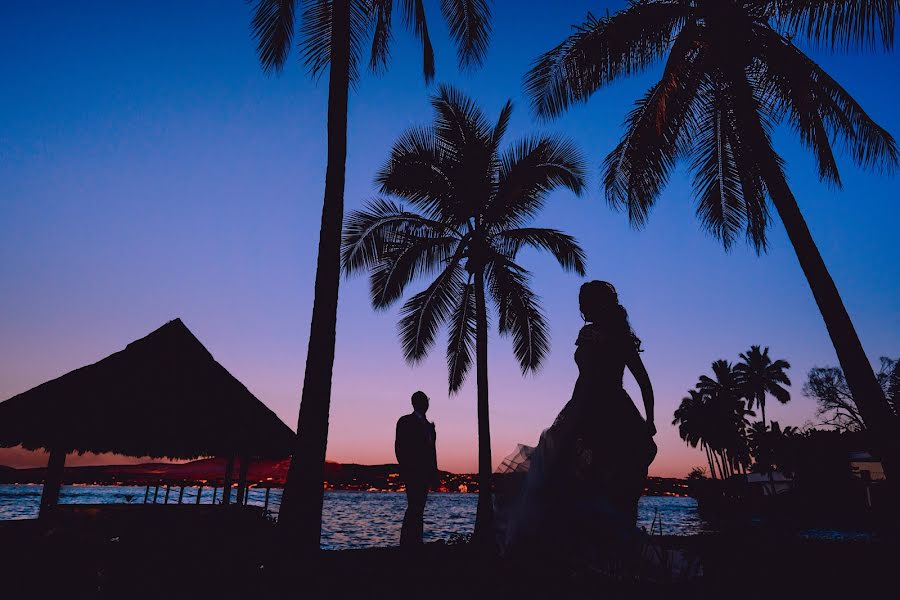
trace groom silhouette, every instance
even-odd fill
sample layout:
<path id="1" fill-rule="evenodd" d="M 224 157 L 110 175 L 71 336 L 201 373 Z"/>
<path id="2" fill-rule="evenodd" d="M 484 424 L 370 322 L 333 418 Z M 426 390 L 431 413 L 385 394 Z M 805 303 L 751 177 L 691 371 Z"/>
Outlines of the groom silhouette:
<path id="1" fill-rule="evenodd" d="M 401 547 L 422 544 L 424 510 L 430 486 L 436 482 L 437 476 L 436 453 L 435 447 L 436 433 L 434 424 L 428 421 L 425 416 L 429 407 L 429 399 L 423 391 L 417 391 L 412 396 L 413 412 L 400 418 L 397 422 L 395 444 L 395 452 L 400 468 L 400 474 L 405 484 L 408 504 L 402 525 L 400 542 Z"/>

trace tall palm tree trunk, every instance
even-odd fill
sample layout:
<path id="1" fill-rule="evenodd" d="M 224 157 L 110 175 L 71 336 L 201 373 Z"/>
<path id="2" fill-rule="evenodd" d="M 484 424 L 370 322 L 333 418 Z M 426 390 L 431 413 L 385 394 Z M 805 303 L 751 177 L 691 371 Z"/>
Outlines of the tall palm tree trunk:
<path id="1" fill-rule="evenodd" d="M 716 479 L 716 473 L 715 466 L 710 448 L 706 445 L 705 450 L 707 455 L 708 463 L 710 468 L 710 472 L 712 479 Z"/>
<path id="2" fill-rule="evenodd" d="M 713 454 L 715 459 L 721 479 L 726 479 L 724 471 L 721 460 L 721 453 L 716 450 Z"/>
<path id="3" fill-rule="evenodd" d="M 492 466 L 489 415 L 488 390 L 488 329 L 484 282 L 484 272 L 482 267 L 475 275 L 476 313 L 476 359 L 478 438 L 478 461 L 479 469 L 478 476 L 479 490 L 474 537 L 479 542 L 487 542 L 492 538 L 493 524 L 492 483 Z"/>
<path id="4" fill-rule="evenodd" d="M 764 396 L 759 398 L 758 396 L 757 401 L 760 407 L 763 426 L 766 427 L 766 417 L 765 400 Z"/>
<path id="5" fill-rule="evenodd" d="M 900 471 L 893 473 L 894 468 L 900 469 L 896 419 L 892 413 L 837 288 L 821 256 L 780 167 L 770 153 L 762 152 L 761 161 L 770 195 L 787 233 L 823 318 L 852 395 L 882 457 L 885 473 L 890 477 L 892 473 L 900 477 Z M 764 148 L 768 146 L 762 127 L 757 119 L 752 119 L 751 147 Z"/>
<path id="6" fill-rule="evenodd" d="M 327 443 L 331 387 L 335 348 L 336 322 L 340 272 L 340 251 L 347 142 L 347 119 L 350 61 L 350 0 L 334 0 L 332 8 L 332 40 L 329 84 L 327 165 L 315 284 L 315 293 L 295 448 L 288 473 L 279 518 L 279 525 L 291 541 L 297 544 L 304 550 L 319 550 L 323 499 L 323 469 Z"/>

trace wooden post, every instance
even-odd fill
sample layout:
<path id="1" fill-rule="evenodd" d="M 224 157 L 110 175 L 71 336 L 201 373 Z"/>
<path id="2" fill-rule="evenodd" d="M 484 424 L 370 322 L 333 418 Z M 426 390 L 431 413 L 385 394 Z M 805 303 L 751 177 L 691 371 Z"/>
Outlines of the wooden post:
<path id="1" fill-rule="evenodd" d="M 157 482 L 155 487 L 153 500 L 153 504 L 157 503 L 158 494 L 159 490 L 159 482 Z"/>
<path id="2" fill-rule="evenodd" d="M 268 512 L 269 499 L 270 495 L 271 486 L 267 486 L 265 490 L 264 509 L 264 513 Z"/>
<path id="3" fill-rule="evenodd" d="M 58 449 L 51 449 L 46 470 L 40 503 L 39 513 L 39 517 L 45 517 L 48 513 L 48 511 L 58 504 L 66 456 L 66 451 Z"/>
<path id="4" fill-rule="evenodd" d="M 169 482 L 166 482 L 166 486 L 164 500 L 164 504 L 168 504 L 169 493 L 170 491 L 170 486 Z"/>
<path id="5" fill-rule="evenodd" d="M 226 460 L 225 475 L 223 485 L 223 490 L 222 505 L 229 505 L 231 500 L 231 490 L 233 479 L 234 454 L 230 454 Z"/>
<path id="6" fill-rule="evenodd" d="M 145 494 L 144 499 L 144 504 L 146 504 L 148 502 L 150 486 L 149 481 L 146 486 Z"/>
<path id="7" fill-rule="evenodd" d="M 197 495 L 196 498 L 195 503 L 199 505 L 201 503 L 201 499 L 203 487 L 204 487 L 202 483 L 198 485 Z"/>
<path id="8" fill-rule="evenodd" d="M 237 504 L 242 506 L 246 504 L 247 488 L 247 481 L 248 469 L 250 460 L 248 455 L 246 454 L 240 457 L 239 475 L 237 493 Z"/>
<path id="9" fill-rule="evenodd" d="M 211 503 L 212 504 L 214 505 L 216 503 L 216 499 L 218 488 L 218 486 L 214 484 L 213 489 L 213 495 Z"/>
<path id="10" fill-rule="evenodd" d="M 180 488 L 178 499 L 178 505 L 182 504 L 182 502 L 184 494 L 184 489 L 185 487 L 183 482 Z"/>

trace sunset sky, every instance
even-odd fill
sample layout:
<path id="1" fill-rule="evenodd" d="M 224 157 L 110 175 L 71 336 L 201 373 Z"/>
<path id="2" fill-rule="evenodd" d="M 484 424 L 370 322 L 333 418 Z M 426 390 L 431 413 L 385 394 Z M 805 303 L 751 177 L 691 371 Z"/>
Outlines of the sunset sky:
<path id="1" fill-rule="evenodd" d="M 116 351 L 179 316 L 220 362 L 287 423 L 296 426 L 307 341 L 325 166 L 327 80 L 310 81 L 295 53 L 281 77 L 266 77 L 259 67 L 249 29 L 251 6 L 241 0 L 172 2 L 0 3 L 0 382 L 0 401 Z M 752 344 L 769 345 L 774 357 L 790 360 L 793 397 L 788 406 L 767 405 L 769 419 L 798 426 L 815 423 L 814 404 L 799 391 L 810 367 L 836 364 L 836 357 L 815 303 L 779 221 L 772 223 L 770 252 L 760 257 L 743 244 L 728 253 L 699 226 L 684 169 L 674 177 L 644 231 L 631 230 L 625 215 L 609 210 L 600 191 L 599 164 L 621 135 L 623 117 L 660 69 L 614 85 L 552 123 L 535 122 L 522 91 L 522 77 L 533 58 L 562 40 L 590 9 L 598 15 L 626 4 L 599 0 L 552 3 L 497 0 L 491 49 L 483 69 L 460 74 L 435 2 L 427 3 L 437 58 L 437 82 L 452 83 L 474 97 L 493 119 L 507 97 L 517 106 L 506 138 L 511 141 L 531 132 L 555 132 L 573 137 L 590 161 L 590 186 L 584 197 L 555 192 L 537 223 L 574 234 L 588 252 L 588 276 L 614 282 L 646 349 L 643 356 L 656 391 L 659 453 L 650 474 L 679 477 L 706 460 L 700 451 L 687 448 L 669 423 L 679 400 L 716 358 L 734 359 Z M 328 458 L 343 462 L 392 463 L 394 425 L 417 388 L 431 395 L 440 468 L 459 472 L 476 470 L 475 373 L 460 393 L 448 398 L 443 336 L 426 362 L 413 368 L 404 362 L 396 333 L 397 309 L 375 313 L 368 302 L 368 281 L 361 277 L 342 283 Z M 775 143 L 787 162 L 790 182 L 872 361 L 900 354 L 900 266 L 898 178 L 862 172 L 841 156 L 843 191 L 818 183 L 814 163 L 788 130 L 779 130 Z M 541 374 L 522 378 L 507 340 L 492 332 L 490 343 L 491 428 L 495 465 L 520 442 L 533 444 L 570 396 L 576 375 L 573 343 L 581 323 L 576 300 L 581 278 L 563 273 L 549 257 L 528 253 L 520 261 L 533 271 L 552 332 L 553 348 Z M 350 99 L 346 207 L 352 210 L 374 195 L 373 176 L 403 129 L 430 121 L 429 89 L 421 78 L 421 50 L 398 26 L 389 74 L 363 77 Z M 900 136 L 900 59 L 897 54 L 833 55 L 809 51 L 889 131 Z M 15 450 L 0 450 L 0 464 L 25 466 L 42 460 Z M 626 374 L 634 399 L 641 397 Z"/>

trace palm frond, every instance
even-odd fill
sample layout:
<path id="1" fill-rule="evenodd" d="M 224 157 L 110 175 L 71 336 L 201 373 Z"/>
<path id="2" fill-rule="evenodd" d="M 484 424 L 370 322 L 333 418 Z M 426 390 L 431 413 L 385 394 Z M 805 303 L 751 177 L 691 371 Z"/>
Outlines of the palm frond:
<path id="1" fill-rule="evenodd" d="M 452 86 L 442 84 L 432 97 L 431 102 L 436 115 L 434 127 L 437 136 L 447 147 L 448 151 L 460 151 L 470 145 L 477 144 L 487 145 L 490 140 L 494 128 L 489 123 L 484 113 L 475 101 L 456 88 Z"/>
<path id="2" fill-rule="evenodd" d="M 386 70 L 390 57 L 390 44 L 392 40 L 392 22 L 393 0 L 371 0 L 371 10 L 374 20 L 374 29 L 371 48 L 369 65 L 371 72 L 380 73 Z"/>
<path id="3" fill-rule="evenodd" d="M 334 12 L 334 0 L 305 0 L 300 30 L 301 36 L 301 53 L 304 64 L 311 75 L 316 79 L 331 65 L 333 46 Z M 345 25 L 348 33 L 349 55 L 349 81 L 354 84 L 358 79 L 358 66 L 362 58 L 363 51 L 372 21 L 371 4 L 364 0 L 347 0 L 349 7 L 348 21 Z"/>
<path id="4" fill-rule="evenodd" d="M 706 91 L 700 112 L 697 131 L 698 135 L 694 140 L 695 154 L 691 166 L 694 173 L 693 183 L 697 197 L 697 215 L 704 227 L 722 242 L 725 248 L 729 249 L 744 226 L 746 217 L 742 183 L 733 144 L 732 115 L 728 109 L 727 102 L 718 85 L 710 85 Z"/>
<path id="5" fill-rule="evenodd" d="M 376 199 L 369 202 L 361 209 L 352 212 L 346 217 L 342 239 L 341 255 L 342 267 L 346 275 L 352 275 L 361 270 L 374 268 L 389 255 L 406 235 L 436 241 L 446 237 L 459 238 L 454 231 L 442 223 L 407 211 L 400 205 L 384 199 Z"/>
<path id="6" fill-rule="evenodd" d="M 514 259 L 521 247 L 526 246 L 546 250 L 551 253 L 565 271 L 573 271 L 582 276 L 585 275 L 586 254 L 575 238 L 558 230 L 545 228 L 517 228 L 501 231 L 497 236 L 502 254 L 510 259 Z"/>
<path id="7" fill-rule="evenodd" d="M 449 390 L 451 394 L 458 391 L 462 385 L 471 365 L 475 343 L 477 322 L 476 315 L 475 291 L 470 276 L 470 281 L 464 283 L 462 287 L 458 292 L 459 301 L 454 310 L 451 320 L 447 345 L 447 358 Z"/>
<path id="8" fill-rule="evenodd" d="M 675 34 L 688 18 L 691 3 L 687 0 L 674 0 L 664 2 L 639 0 L 631 3 L 627 8 L 611 16 L 599 18 L 589 14 L 584 22 L 561 44 L 542 55 L 534 62 L 525 79 L 525 89 L 536 114 L 543 117 L 555 117 L 572 104 L 586 101 L 594 91 L 616 79 L 639 72 L 663 57 Z"/>
<path id="9" fill-rule="evenodd" d="M 455 200 L 453 184 L 447 169 L 449 164 L 432 128 L 419 127 L 410 129 L 401 135 L 393 145 L 389 159 L 376 175 L 375 179 L 382 193 L 395 195 L 408 200 L 434 218 L 445 219 L 452 219 L 454 212 L 450 207 Z"/>
<path id="10" fill-rule="evenodd" d="M 814 152 L 819 163 L 820 178 L 833 183 L 839 183 L 836 164 L 831 149 L 831 139 L 839 141 L 858 166 L 888 173 L 897 170 L 900 157 L 894 138 L 874 121 L 850 94 L 814 61 L 787 39 L 768 28 L 760 28 L 757 33 L 760 39 L 759 47 L 760 61 L 764 66 L 760 71 L 760 86 L 769 92 L 771 102 L 775 103 L 800 135 L 802 142 Z"/>
<path id="11" fill-rule="evenodd" d="M 584 189 L 586 168 L 584 159 L 578 147 L 569 140 L 555 137 L 531 137 L 518 142 L 501 154 L 496 193 L 484 213 L 485 221 L 500 227 L 525 225 L 542 207 L 548 193 L 559 187 L 566 187 L 579 196 Z"/>
<path id="12" fill-rule="evenodd" d="M 257 55 L 265 73 L 280 72 L 284 65 L 290 52 L 294 31 L 295 7 L 298 0 L 256 0 L 251 25 L 252 34 L 257 43 Z"/>
<path id="13" fill-rule="evenodd" d="M 513 108 L 512 100 L 507 100 L 504 106 L 501 110 L 500 114 L 491 134 L 491 141 L 495 151 L 499 148 L 500 143 L 507 130 Z"/>
<path id="14" fill-rule="evenodd" d="M 486 271 L 491 295 L 497 307 L 500 333 L 512 336 L 513 350 L 523 373 L 538 370 L 550 348 L 549 331 L 539 304 L 539 300 L 530 289 L 530 276 L 526 270 L 498 254 L 490 263 Z"/>
<path id="15" fill-rule="evenodd" d="M 466 272 L 460 265 L 460 256 L 458 253 L 427 288 L 411 297 L 402 307 L 398 330 L 405 359 L 413 364 L 423 359 L 433 344 L 436 333 L 453 311 L 456 293 L 467 280 Z"/>
<path id="16" fill-rule="evenodd" d="M 650 211 L 661 193 L 678 158 L 686 154 L 690 136 L 684 133 L 691 130 L 692 113 L 699 89 L 704 79 L 704 55 L 697 25 L 689 24 L 682 31 L 672 48 L 661 79 L 637 103 L 626 119 L 626 131 L 618 145 L 603 162 L 604 186 L 607 201 L 613 208 L 627 210 L 629 221 L 634 228 L 644 227 Z"/>
<path id="17" fill-rule="evenodd" d="M 384 245 L 386 246 L 380 254 L 380 260 L 370 268 L 370 292 L 374 309 L 386 309 L 401 297 L 408 284 L 418 278 L 432 274 L 449 261 L 455 252 L 460 240 L 456 236 L 440 235 L 426 229 L 425 233 L 399 232 L 386 238 Z"/>
<path id="18" fill-rule="evenodd" d="M 434 130 L 449 178 L 453 183 L 453 199 L 445 205 L 454 216 L 456 222 L 464 222 L 474 214 L 490 195 L 494 185 L 492 176 L 496 161 L 496 151 L 492 139 L 495 129 L 476 102 L 452 86 L 441 85 L 431 101 L 435 112 Z"/>
<path id="19" fill-rule="evenodd" d="M 433 81 L 435 73 L 434 52 L 429 35 L 425 10 L 423 0 L 403 0 L 403 17 L 405 23 L 422 45 L 423 59 L 423 74 L 427 83 Z"/>
<path id="20" fill-rule="evenodd" d="M 458 63 L 462 67 L 480 66 L 486 57 L 491 29 L 491 9 L 489 3 L 485 0 L 441 0 L 440 5 L 441 11 L 448 25 L 449 31 L 457 46 Z"/>
<path id="21" fill-rule="evenodd" d="M 791 32 L 796 32 L 812 41 L 820 43 L 833 49 L 847 49 L 856 48 L 893 50 L 894 40 L 894 28 L 900 2 L 896 0 L 771 0 L 777 11 L 776 21 L 781 28 Z"/>

